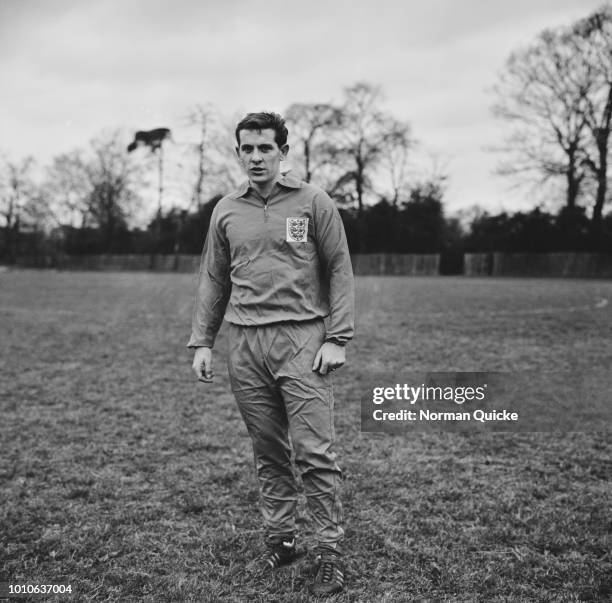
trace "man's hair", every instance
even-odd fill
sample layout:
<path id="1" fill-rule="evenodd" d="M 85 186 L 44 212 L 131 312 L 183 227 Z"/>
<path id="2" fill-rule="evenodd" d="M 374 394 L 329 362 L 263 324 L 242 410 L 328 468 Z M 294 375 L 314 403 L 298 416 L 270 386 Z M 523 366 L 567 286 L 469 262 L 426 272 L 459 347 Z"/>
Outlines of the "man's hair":
<path id="1" fill-rule="evenodd" d="M 241 130 L 253 130 L 260 131 L 264 129 L 273 129 L 275 132 L 275 141 L 279 148 L 286 144 L 288 135 L 288 131 L 285 125 L 285 121 L 279 114 L 272 112 L 259 112 L 255 113 L 248 113 L 238 124 L 235 131 L 236 139 L 239 146 L 240 140 L 239 134 Z"/>

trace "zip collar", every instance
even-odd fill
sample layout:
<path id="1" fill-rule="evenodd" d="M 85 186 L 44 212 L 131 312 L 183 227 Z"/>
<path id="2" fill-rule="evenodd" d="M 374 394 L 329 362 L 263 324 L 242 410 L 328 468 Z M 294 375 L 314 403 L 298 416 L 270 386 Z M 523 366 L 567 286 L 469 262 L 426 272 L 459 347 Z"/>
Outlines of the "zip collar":
<path id="1" fill-rule="evenodd" d="M 298 179 L 292 176 L 287 173 L 285 173 L 274 183 L 282 186 L 286 188 L 295 189 L 300 189 L 302 186 L 302 182 Z M 252 188 L 249 180 L 243 182 L 240 186 L 232 196 L 236 199 L 241 198 L 246 196 Z"/>

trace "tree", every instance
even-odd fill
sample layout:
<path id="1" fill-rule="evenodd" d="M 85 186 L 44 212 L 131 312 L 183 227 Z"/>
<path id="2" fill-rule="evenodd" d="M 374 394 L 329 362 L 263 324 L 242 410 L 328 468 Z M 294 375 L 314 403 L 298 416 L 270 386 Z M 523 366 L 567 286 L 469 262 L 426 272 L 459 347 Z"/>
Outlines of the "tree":
<path id="1" fill-rule="evenodd" d="M 383 124 L 384 135 L 381 141 L 381 158 L 382 166 L 388 176 L 391 189 L 391 202 L 397 208 L 401 192 L 407 187 L 410 154 L 415 145 L 415 141 L 412 138 L 409 125 L 392 117 L 387 117 Z"/>
<path id="2" fill-rule="evenodd" d="M 608 161 L 610 133 L 612 121 L 612 7 L 606 6 L 588 17 L 579 21 L 572 29 L 570 36 L 577 57 L 581 59 L 581 75 L 580 80 L 582 87 L 577 91 L 584 97 L 584 118 L 591 142 L 584 147 L 584 163 L 589 170 L 596 184 L 595 201 L 593 208 L 592 219 L 595 230 L 599 231 L 602 224 L 603 208 L 607 198 L 608 180 Z"/>
<path id="3" fill-rule="evenodd" d="M 444 179 L 434 179 L 417 183 L 411 188 L 408 200 L 402 204 L 399 214 L 399 248 L 400 252 L 432 253 L 441 251 L 445 244 L 446 224 L 443 208 Z"/>
<path id="4" fill-rule="evenodd" d="M 127 229 L 127 221 L 139 200 L 138 190 L 141 185 L 141 169 L 125 152 L 125 146 L 118 131 L 105 133 L 91 141 L 89 150 L 77 150 L 56 157 L 48 173 L 47 194 L 51 197 L 57 221 L 61 224 L 74 224 L 75 218 L 80 222 L 80 228 L 95 227 L 100 235 L 100 250 L 109 251 L 113 248 L 115 235 Z"/>
<path id="5" fill-rule="evenodd" d="M 384 115 L 379 106 L 381 95 L 381 89 L 363 81 L 345 89 L 345 97 L 333 137 L 325 148 L 333 158 L 344 166 L 343 174 L 336 181 L 334 192 L 342 189 L 349 184 L 353 184 L 358 217 L 362 217 L 364 205 L 364 194 L 371 186 L 373 173 L 381 154 L 385 132 L 383 128 Z"/>
<path id="6" fill-rule="evenodd" d="M 329 158 L 325 150 L 323 134 L 340 123 L 341 113 L 339 109 L 330 104 L 322 103 L 293 103 L 287 110 L 285 115 L 290 135 L 299 142 L 299 149 L 295 149 L 303 160 L 305 181 L 310 182 L 315 171 L 323 165 L 329 162 Z"/>
<path id="7" fill-rule="evenodd" d="M 563 175 L 566 181 L 566 199 L 563 223 L 575 220 L 578 230 L 584 222 L 584 213 L 578 205 L 579 199 L 592 199 L 591 230 L 599 239 L 603 234 L 603 214 L 608 195 L 608 170 L 612 121 L 612 8 L 607 5 L 571 26 L 543 32 L 528 49 L 512 54 L 497 90 L 499 100 L 495 110 L 498 115 L 511 121 L 515 127 L 507 149 L 514 153 L 506 172 L 515 174 L 535 170 L 545 177 Z"/>
<path id="8" fill-rule="evenodd" d="M 465 240 L 465 250 L 473 252 L 530 252 L 589 251 L 601 250 L 589 235 L 589 223 L 583 208 L 577 207 L 571 209 L 564 206 L 557 216 L 542 210 L 537 207 L 529 212 L 517 212 L 513 214 L 501 213 L 495 216 L 484 213 L 475 216 L 470 225 L 470 231 Z"/>
<path id="9" fill-rule="evenodd" d="M 577 56 L 572 38 L 566 32 L 548 30 L 541 33 L 533 44 L 525 49 L 513 53 L 508 59 L 495 90 L 498 99 L 493 109 L 495 115 L 511 123 L 512 131 L 503 149 L 510 158 L 500 168 L 500 173 L 523 177 L 527 174 L 537 174 L 543 181 L 562 176 L 566 182 L 566 206 L 572 208 L 577 204 L 585 174 L 583 159 L 587 124 L 585 114 L 587 103 L 584 90 L 589 86 L 582 58 Z"/>
<path id="10" fill-rule="evenodd" d="M 328 139 L 320 145 L 322 150 L 329 158 L 328 162 L 339 168 L 339 174 L 328 191 L 340 205 L 347 207 L 356 206 L 356 219 L 359 245 L 357 251 L 362 250 L 366 244 L 364 237 L 365 226 L 364 219 L 364 207 L 367 194 L 373 192 L 381 177 L 380 170 L 381 164 L 386 158 L 388 170 L 390 156 L 398 152 L 407 153 L 411 143 L 408 126 L 394 119 L 380 108 L 381 96 L 381 89 L 363 81 L 345 89 L 343 103 L 338 114 L 339 119 L 330 129 Z M 403 163 L 402 170 L 405 166 L 405 157 L 396 157 L 392 159 L 391 167 L 393 171 L 394 185 L 398 187 L 398 194 L 394 195 L 396 202 L 399 195 L 399 182 L 405 178 L 405 172 L 400 174 L 399 166 Z"/>
<path id="11" fill-rule="evenodd" d="M 171 132 L 169 128 L 162 127 L 147 131 L 137 131 L 132 142 L 127 147 L 128 154 L 142 146 L 146 147 L 150 152 L 158 157 L 158 203 L 157 216 L 161 221 L 162 211 L 162 204 L 164 185 L 164 166 L 163 143 L 167 140 L 172 140 Z"/>
<path id="12" fill-rule="evenodd" d="M 12 161 L 5 157 L 0 164 L 0 214 L 4 220 L 5 239 L 4 243 L 4 253 L 10 263 L 14 262 L 17 256 L 20 235 L 25 225 L 37 227 L 44 216 L 44 207 L 39 187 L 36 185 L 33 174 L 35 165 L 33 157 L 27 157 L 17 161 Z"/>
<path id="13" fill-rule="evenodd" d="M 195 174 L 195 182 L 189 208 L 201 208 L 206 200 L 218 194 L 225 194 L 231 190 L 237 188 L 244 179 L 244 174 L 235 154 L 235 124 L 241 118 L 234 116 L 229 119 L 223 118 L 211 104 L 197 104 L 187 116 L 187 124 L 197 131 L 197 142 L 187 143 L 187 149 L 188 159 L 185 164 L 189 166 L 189 180 Z M 193 162 L 194 156 L 196 160 L 194 167 Z"/>
<path id="14" fill-rule="evenodd" d="M 208 143 L 212 109 L 201 104 L 197 104 L 190 112 L 187 119 L 189 124 L 197 128 L 198 132 L 198 142 L 190 145 L 190 147 L 194 148 L 197 156 L 197 174 L 192 196 L 190 207 L 200 208 L 203 202 L 203 188 L 206 171 L 207 155 L 207 143 Z"/>
<path id="15" fill-rule="evenodd" d="M 187 214 L 184 227 L 182 231 L 182 246 L 185 253 L 200 254 L 208 231 L 213 210 L 222 197 L 222 194 L 217 194 L 197 208 L 196 212 Z"/>
<path id="16" fill-rule="evenodd" d="M 61 154 L 53 158 L 52 163 L 46 171 L 46 177 L 43 187 L 50 201 L 50 208 L 56 222 L 59 226 L 69 226 L 73 228 L 87 228 L 92 217 L 89 209 L 88 196 L 90 185 L 82 150 L 74 150 L 67 153 Z"/>
<path id="17" fill-rule="evenodd" d="M 444 180 L 432 179 L 415 183 L 410 189 L 406 200 L 396 204 L 384 199 L 373 205 L 367 205 L 364 209 L 364 220 L 367 224 L 367 229 L 362 233 L 361 252 L 408 253 L 439 253 L 458 243 L 461 233 L 457 231 L 458 226 L 446 220 L 443 209 Z M 355 225 L 349 221 L 350 227 Z"/>
<path id="18" fill-rule="evenodd" d="M 93 157 L 91 163 L 86 168 L 89 178 L 90 188 L 87 199 L 88 208 L 94 222 L 100 229 L 105 250 L 111 250 L 114 235 L 118 230 L 125 229 L 127 218 L 139 198 L 135 187 L 138 171 L 135 165 L 129 161 L 123 150 L 118 133 L 115 133 L 92 141 Z"/>

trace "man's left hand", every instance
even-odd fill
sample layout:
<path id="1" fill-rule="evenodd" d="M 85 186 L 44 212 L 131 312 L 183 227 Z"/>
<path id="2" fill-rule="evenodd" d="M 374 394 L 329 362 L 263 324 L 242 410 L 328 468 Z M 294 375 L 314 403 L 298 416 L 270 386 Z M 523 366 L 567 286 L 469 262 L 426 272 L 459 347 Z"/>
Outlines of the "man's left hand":
<path id="1" fill-rule="evenodd" d="M 344 365 L 345 361 L 345 349 L 344 347 L 331 342 L 325 342 L 316 353 L 312 368 L 313 371 L 318 371 L 321 375 L 325 375 L 329 372 L 334 370 Z"/>

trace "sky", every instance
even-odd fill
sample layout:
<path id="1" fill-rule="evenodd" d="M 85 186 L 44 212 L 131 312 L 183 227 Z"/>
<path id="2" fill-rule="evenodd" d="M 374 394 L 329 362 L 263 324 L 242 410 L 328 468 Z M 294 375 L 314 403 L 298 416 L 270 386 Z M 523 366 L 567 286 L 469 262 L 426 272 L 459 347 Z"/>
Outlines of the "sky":
<path id="1" fill-rule="evenodd" d="M 570 24 L 603 4 L 598 0 L 365 0 L 265 0 L 97 0 L 0 0 L 0 150 L 14 159 L 31 154 L 43 165 L 56 155 L 85 145 L 104 129 L 124 128 L 127 132 L 164 126 L 174 129 L 183 124 L 187 111 L 197 103 L 209 103 L 229 115 L 261 110 L 284 111 L 292 102 L 340 102 L 344 88 L 362 80 L 382 87 L 384 109 L 409 123 L 420 146 L 418 161 L 422 169 L 438 169 L 447 174 L 446 208 L 449 215 L 476 206 L 491 212 L 531 209 L 533 198 L 494 171 L 501 158 L 490 150 L 508 133 L 507 126 L 491 115 L 492 87 L 509 54 L 529 44 L 542 29 Z"/>

